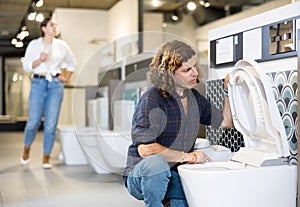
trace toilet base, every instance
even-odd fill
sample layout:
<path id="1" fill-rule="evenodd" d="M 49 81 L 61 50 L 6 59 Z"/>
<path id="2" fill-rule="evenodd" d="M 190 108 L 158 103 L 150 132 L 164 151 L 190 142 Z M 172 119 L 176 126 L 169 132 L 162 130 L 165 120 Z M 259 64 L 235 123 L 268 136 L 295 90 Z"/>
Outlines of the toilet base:
<path id="1" fill-rule="evenodd" d="M 183 165 L 178 167 L 178 169 L 185 194 L 190 207 L 259 207 L 281 207 L 285 206 L 294 207 L 296 206 L 297 179 L 297 166 L 273 166 L 257 168 L 249 167 L 244 167 L 243 164 L 234 162 L 222 162 L 213 162 L 202 165 Z"/>

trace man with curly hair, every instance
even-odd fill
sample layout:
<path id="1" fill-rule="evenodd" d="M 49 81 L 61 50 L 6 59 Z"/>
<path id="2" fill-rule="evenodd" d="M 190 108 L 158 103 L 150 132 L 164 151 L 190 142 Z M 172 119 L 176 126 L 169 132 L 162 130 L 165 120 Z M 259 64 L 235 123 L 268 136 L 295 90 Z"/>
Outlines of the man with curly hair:
<path id="1" fill-rule="evenodd" d="M 132 143 L 129 147 L 128 152 L 127 166 L 124 171 L 124 175 L 125 185 L 131 195 L 140 200 L 143 200 L 146 207 L 158 207 L 163 206 L 167 202 L 172 206 L 181 207 L 188 206 L 184 194 L 178 173 L 177 168 L 180 164 L 187 163 L 202 163 L 212 160 L 202 151 L 193 152 L 194 144 L 196 140 L 199 127 L 199 124 L 220 126 L 228 128 L 232 126 L 232 121 L 228 97 L 225 100 L 222 119 L 222 112 L 211 108 L 210 102 L 196 90 L 194 88 L 202 76 L 201 71 L 198 65 L 195 51 L 187 44 L 181 41 L 175 40 L 174 41 L 163 43 L 154 56 L 150 65 L 150 69 L 151 79 L 153 86 L 144 93 L 139 101 L 137 108 L 133 116 L 132 137 Z M 224 84 L 224 91 L 228 86 L 228 77 L 226 77 Z M 212 123 L 212 117 L 221 117 L 218 121 Z"/>

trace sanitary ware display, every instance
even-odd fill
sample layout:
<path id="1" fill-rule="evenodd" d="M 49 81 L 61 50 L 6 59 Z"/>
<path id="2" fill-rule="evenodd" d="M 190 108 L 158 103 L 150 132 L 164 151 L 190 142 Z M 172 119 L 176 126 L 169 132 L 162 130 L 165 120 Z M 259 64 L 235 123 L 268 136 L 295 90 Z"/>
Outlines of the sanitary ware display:
<path id="1" fill-rule="evenodd" d="M 97 116 L 97 121 L 96 125 L 99 129 L 108 130 L 109 128 L 109 109 L 109 99 L 106 97 L 96 98 L 97 109 L 97 113 L 96 118 Z"/>
<path id="2" fill-rule="evenodd" d="M 110 129 L 109 128 L 109 123 L 108 119 L 109 113 L 109 101 L 107 97 L 100 97 L 102 98 L 92 99 L 88 100 L 87 106 L 88 110 L 88 126 L 106 130 Z"/>
<path id="3" fill-rule="evenodd" d="M 127 153 L 128 146 L 130 145 L 131 141 L 129 134 L 126 134 L 114 131 L 95 130 L 94 131 L 86 132 L 82 131 L 78 131 L 77 135 L 79 142 L 85 153 L 89 163 L 96 173 L 101 174 L 112 173 L 121 174 L 124 168 L 126 163 Z"/>
<path id="4" fill-rule="evenodd" d="M 75 127 L 67 126 L 62 126 L 58 128 L 59 132 L 59 137 L 63 156 L 63 160 L 66 165 L 86 165 L 89 163 L 88 162 L 76 136 L 76 129 Z M 88 128 L 81 128 L 81 130 L 90 131 L 96 129 Z"/>
<path id="5" fill-rule="evenodd" d="M 288 206 L 292 207 L 296 206 L 297 179 L 297 166 L 288 164 L 289 149 L 285 130 L 277 106 L 268 81 L 262 69 L 255 61 L 239 60 L 230 75 L 229 92 L 230 107 L 232 112 L 234 125 L 238 131 L 242 132 L 245 142 L 245 146 L 238 151 L 232 154 L 229 161 L 224 161 L 208 162 L 204 164 L 188 165 L 189 164 L 179 166 L 178 169 L 189 206 L 194 207 L 254 207 L 264 207 L 268 206 L 277 207 Z"/>
<path id="6" fill-rule="evenodd" d="M 96 99 L 91 99 L 87 101 L 87 109 L 88 125 L 90 127 L 96 127 L 97 125 L 97 104 Z"/>
<path id="7" fill-rule="evenodd" d="M 89 164 L 92 168 L 97 174 L 108 174 L 112 172 L 110 171 L 109 170 L 109 166 L 102 155 L 98 146 L 97 139 L 97 129 L 93 129 L 95 130 L 88 131 L 78 130 L 77 133 L 77 138 L 85 154 Z"/>
<path id="8" fill-rule="evenodd" d="M 132 118 L 134 111 L 134 102 L 129 100 L 117 100 L 119 101 L 114 101 L 113 121 L 113 129 L 116 131 L 127 132 L 131 131 L 132 119 Z"/>
<path id="9" fill-rule="evenodd" d="M 96 99 L 88 100 L 88 115 L 89 127 L 66 127 L 60 128 L 62 149 L 66 164 L 88 164 L 93 168 L 96 173 L 101 174 L 114 173 L 121 174 L 126 164 L 127 152 L 128 147 L 131 143 L 130 133 L 132 116 L 134 112 L 134 102 L 130 101 L 122 100 L 114 102 L 114 131 L 108 130 L 108 98 L 100 98 Z"/>

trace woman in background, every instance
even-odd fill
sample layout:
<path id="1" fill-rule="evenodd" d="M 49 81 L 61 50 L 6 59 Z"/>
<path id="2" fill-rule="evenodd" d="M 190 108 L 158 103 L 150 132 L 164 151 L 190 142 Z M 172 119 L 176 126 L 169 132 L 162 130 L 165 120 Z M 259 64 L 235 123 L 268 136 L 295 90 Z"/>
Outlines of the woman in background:
<path id="1" fill-rule="evenodd" d="M 42 160 L 43 168 L 47 169 L 52 168 L 50 161 L 50 156 L 56 136 L 56 129 L 63 97 L 64 83 L 68 81 L 75 69 L 76 61 L 69 47 L 66 42 L 55 38 L 58 33 L 57 23 L 52 18 L 45 18 L 41 23 L 40 28 L 42 36 L 37 39 L 31 41 L 26 49 L 23 67 L 26 72 L 33 72 L 33 76 L 31 84 L 29 99 L 29 107 L 28 118 L 24 133 L 24 145 L 23 154 L 20 160 L 23 165 L 27 165 L 29 161 L 30 148 L 35 138 L 36 134 L 41 122 L 42 116 L 44 116 L 44 129 L 43 150 L 44 154 Z M 62 74 L 61 68 L 66 68 L 66 73 Z"/>

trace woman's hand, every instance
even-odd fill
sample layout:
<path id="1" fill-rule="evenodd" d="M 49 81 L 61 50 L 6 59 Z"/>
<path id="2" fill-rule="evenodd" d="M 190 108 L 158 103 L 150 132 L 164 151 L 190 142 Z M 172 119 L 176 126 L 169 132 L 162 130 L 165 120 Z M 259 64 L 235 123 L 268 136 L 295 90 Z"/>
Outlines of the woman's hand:
<path id="1" fill-rule="evenodd" d="M 48 54 L 44 52 L 43 52 L 41 53 L 40 54 L 40 58 L 38 59 L 42 62 L 45 62 L 47 60 Z"/>
<path id="2" fill-rule="evenodd" d="M 63 76 L 65 75 L 59 74 L 57 77 L 57 78 L 60 82 L 64 83 L 68 80 Z"/>
<path id="3" fill-rule="evenodd" d="M 64 72 L 66 73 L 61 74 L 60 73 L 57 77 L 58 80 L 64 83 L 66 83 L 68 81 L 72 74 L 72 72 L 68 71 Z"/>
<path id="4" fill-rule="evenodd" d="M 228 73 L 227 72 L 225 79 L 224 78 L 224 83 L 223 90 L 228 92 L 228 83 L 230 78 L 230 74 Z"/>
<path id="5" fill-rule="evenodd" d="M 195 159 L 197 159 L 193 162 L 189 162 L 189 163 L 194 164 L 199 163 L 203 164 L 208 161 L 212 161 L 210 157 L 205 154 L 205 153 L 201 150 L 197 151 L 191 153 L 195 155 Z"/>

